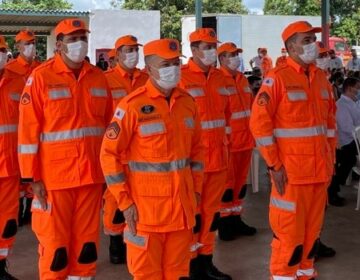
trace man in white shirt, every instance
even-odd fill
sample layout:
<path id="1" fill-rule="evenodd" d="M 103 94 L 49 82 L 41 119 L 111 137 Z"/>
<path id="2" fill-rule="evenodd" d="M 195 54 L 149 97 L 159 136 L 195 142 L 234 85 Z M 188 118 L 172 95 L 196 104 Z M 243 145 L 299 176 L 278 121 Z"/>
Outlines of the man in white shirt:
<path id="1" fill-rule="evenodd" d="M 347 70 L 350 71 L 360 71 L 360 58 L 357 57 L 357 53 L 355 49 L 351 49 L 352 59 L 350 59 L 346 67 Z"/>
<path id="2" fill-rule="evenodd" d="M 336 174 L 333 176 L 331 184 L 328 190 L 329 198 L 329 202 L 331 205 L 340 207 L 344 205 L 345 200 L 338 195 L 340 189 L 340 185 L 344 185 L 349 174 L 352 168 L 356 163 L 356 159 L 357 151 L 355 142 L 352 135 L 355 128 L 360 125 L 360 108 L 356 103 L 360 98 L 360 80 L 352 77 L 345 79 L 343 87 L 344 92 L 336 103 L 337 107 L 336 117 L 337 123 L 339 143 L 340 148 L 337 152 L 336 159 Z"/>
<path id="3" fill-rule="evenodd" d="M 249 61 L 249 63 L 252 69 L 257 68 L 255 67 L 260 68 L 261 68 L 262 58 L 261 53 L 260 53 L 262 48 L 258 48 L 257 51 L 258 55 L 253 58 Z"/>
<path id="4" fill-rule="evenodd" d="M 335 51 L 333 49 L 329 51 L 330 59 L 329 63 L 329 67 L 331 72 L 335 69 L 338 70 L 342 70 L 344 66 L 343 67 L 343 62 L 341 58 L 337 56 L 336 55 Z"/>

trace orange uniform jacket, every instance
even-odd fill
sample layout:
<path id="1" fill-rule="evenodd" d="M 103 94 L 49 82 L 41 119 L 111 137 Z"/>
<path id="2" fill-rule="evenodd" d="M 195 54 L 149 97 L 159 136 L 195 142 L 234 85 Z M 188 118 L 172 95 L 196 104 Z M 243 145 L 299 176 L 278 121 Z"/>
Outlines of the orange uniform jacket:
<path id="1" fill-rule="evenodd" d="M 272 59 L 268 56 L 266 56 L 262 58 L 261 63 L 261 67 L 262 73 L 264 77 L 268 75 L 269 71 L 273 68 L 273 64 Z"/>
<path id="2" fill-rule="evenodd" d="M 23 88 L 25 85 L 25 83 L 27 79 L 30 75 L 33 70 L 41 64 L 40 62 L 35 60 L 30 64 L 22 57 L 19 55 L 17 58 L 11 61 L 7 64 L 5 68 L 6 70 L 17 74 L 23 78 Z"/>
<path id="3" fill-rule="evenodd" d="M 227 123 L 231 125 L 227 129 L 227 133 L 230 134 L 231 151 L 234 152 L 248 150 L 254 147 L 255 143 L 249 127 L 249 122 L 251 113 L 252 97 L 252 93 L 247 78 L 239 71 L 234 78 L 224 67 L 219 68 L 224 74 L 228 92 L 221 95 L 228 101 L 224 101 L 229 104 L 229 112 L 231 113 L 226 115 Z"/>
<path id="4" fill-rule="evenodd" d="M 281 56 L 277 58 L 276 63 L 276 67 L 283 66 L 287 65 L 286 64 L 287 56 L 283 57 L 285 56 Z"/>
<path id="5" fill-rule="evenodd" d="M 289 57 L 286 66 L 277 68 L 270 72 L 263 84 L 254 102 L 250 124 L 251 130 L 263 156 L 269 166 L 278 169 L 283 165 L 287 173 L 289 184 L 302 184 L 328 182 L 333 173 L 334 155 L 336 142 L 335 133 L 335 107 L 331 87 L 322 71 L 314 65 L 310 65 L 307 75 L 303 68 Z"/>
<path id="6" fill-rule="evenodd" d="M 144 85 L 148 79 L 148 74 L 136 68 L 131 79 L 128 73 L 124 70 L 118 65 L 115 68 L 108 70 L 105 74 L 108 84 L 110 88 L 113 100 L 113 106 L 114 110 L 121 99 L 133 91 L 140 87 Z"/>
<path id="7" fill-rule="evenodd" d="M 195 221 L 195 211 L 196 207 L 195 192 L 201 193 L 203 172 L 203 150 L 200 139 L 200 124 L 195 104 L 191 97 L 180 89 L 175 89 L 168 104 L 164 96 L 148 81 L 145 86 L 138 89 L 120 101 L 104 138 L 101 153 L 101 162 L 106 181 L 109 189 L 117 200 L 120 210 L 126 210 L 133 202 L 137 206 L 139 217 L 137 229 L 142 231 L 157 232 L 166 232 L 193 228 Z M 125 175 L 121 154 L 127 154 L 128 170 Z"/>
<path id="8" fill-rule="evenodd" d="M 212 172 L 226 169 L 228 164 L 228 141 L 225 130 L 226 122 L 225 111 L 228 111 L 228 106 L 225 102 L 226 100 L 222 98 L 221 94 L 227 94 L 226 83 L 225 85 L 224 77 L 221 71 L 212 67 L 207 75 L 190 59 L 188 64 L 183 66 L 182 69 L 180 87 L 184 89 L 195 99 L 201 120 L 202 134 L 202 141 L 205 148 L 205 172 Z"/>
<path id="9" fill-rule="evenodd" d="M 72 71 L 68 69 L 60 56 L 57 55 L 52 59 L 35 69 L 27 81 L 20 102 L 19 139 L 19 161 L 22 178 L 35 181 L 40 180 L 44 182 L 47 189 L 54 190 L 104 182 L 99 160 L 100 148 L 103 134 L 112 114 L 112 101 L 105 77 L 99 69 L 85 62 L 77 81 Z"/>

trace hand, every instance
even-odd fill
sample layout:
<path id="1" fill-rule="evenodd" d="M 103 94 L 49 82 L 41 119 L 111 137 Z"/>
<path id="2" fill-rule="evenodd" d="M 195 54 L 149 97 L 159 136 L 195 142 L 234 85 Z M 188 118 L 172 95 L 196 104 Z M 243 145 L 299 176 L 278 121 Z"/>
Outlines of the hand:
<path id="1" fill-rule="evenodd" d="M 123 212 L 125 219 L 130 231 L 134 236 L 137 234 L 136 227 L 136 223 L 138 220 L 138 213 L 135 204 L 133 204 L 130 206 L 125 210 Z"/>
<path id="2" fill-rule="evenodd" d="M 281 196 L 285 194 L 285 187 L 288 181 L 286 171 L 283 165 L 278 171 L 272 170 L 270 170 L 270 174 L 274 182 L 275 186 L 277 190 L 280 195 Z"/>
<path id="3" fill-rule="evenodd" d="M 31 187 L 33 191 L 35 196 L 36 196 L 40 203 L 42 210 L 45 211 L 47 210 L 47 193 L 44 184 L 43 185 L 42 181 L 38 181 L 31 184 Z"/>
<path id="4" fill-rule="evenodd" d="M 196 192 L 195 195 L 197 206 L 199 206 L 201 201 L 201 194 Z"/>

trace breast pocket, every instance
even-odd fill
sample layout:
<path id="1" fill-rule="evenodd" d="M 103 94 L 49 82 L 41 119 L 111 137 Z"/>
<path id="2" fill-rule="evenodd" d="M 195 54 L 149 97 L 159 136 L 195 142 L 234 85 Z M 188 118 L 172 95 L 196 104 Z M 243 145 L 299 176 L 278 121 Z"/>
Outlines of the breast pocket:
<path id="1" fill-rule="evenodd" d="M 45 113 L 47 113 L 48 114 L 50 118 L 55 118 L 55 119 L 64 117 L 68 117 L 74 114 L 74 105 L 70 88 L 50 88 L 52 89 L 48 89 L 48 98 L 49 100 L 48 105 L 45 109 Z"/>
<path id="2" fill-rule="evenodd" d="M 283 103 L 283 111 L 289 120 L 293 121 L 294 122 L 302 122 L 307 121 L 307 120 L 309 116 L 309 106 L 307 92 L 300 90 L 296 91 L 289 91 L 285 93 L 286 97 L 286 102 Z"/>
<path id="3" fill-rule="evenodd" d="M 92 112 L 95 116 L 103 118 L 105 115 L 107 104 L 108 99 L 107 90 L 104 88 L 90 88 L 91 102 L 91 106 Z"/>
<path id="4" fill-rule="evenodd" d="M 168 156 L 168 151 L 167 132 L 165 122 L 161 121 L 162 122 L 153 122 L 143 123 L 138 126 L 139 144 L 139 150 L 141 154 L 144 158 L 159 158 Z"/>
<path id="5" fill-rule="evenodd" d="M 314 177 L 316 171 L 315 169 L 316 165 L 315 148 L 313 143 L 290 143 L 286 146 L 285 151 L 286 155 L 285 160 L 285 167 L 286 171 L 291 178 L 298 179 L 303 179 L 307 177 Z M 301 170 L 301 172 L 298 171 Z"/>
<path id="6" fill-rule="evenodd" d="M 188 154 L 189 155 L 191 153 L 192 141 L 194 133 L 195 126 L 195 122 L 193 118 L 191 117 L 185 117 L 182 122 L 183 126 L 182 127 L 184 138 L 183 140 L 185 148 L 186 154 Z"/>

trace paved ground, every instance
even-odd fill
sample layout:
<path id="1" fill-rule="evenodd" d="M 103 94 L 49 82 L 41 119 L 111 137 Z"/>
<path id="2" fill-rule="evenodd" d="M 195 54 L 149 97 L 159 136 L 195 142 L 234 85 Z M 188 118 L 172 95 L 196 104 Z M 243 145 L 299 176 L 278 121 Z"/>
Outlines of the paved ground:
<path id="1" fill-rule="evenodd" d="M 263 174 L 260 193 L 254 194 L 248 191 L 247 202 L 247 210 L 244 217 L 248 223 L 258 228 L 258 234 L 253 237 L 244 237 L 229 243 L 218 241 L 215 259 L 217 266 L 232 275 L 234 280 L 268 280 L 268 262 L 270 251 L 269 245 L 272 235 L 269 229 L 267 217 L 268 209 L 269 190 L 265 174 Z M 326 217 L 326 222 L 322 238 L 325 243 L 334 247 L 338 253 L 335 258 L 319 261 L 317 265 L 320 275 L 317 279 L 322 280 L 360 280 L 360 212 L 354 211 L 356 200 L 356 191 L 352 186 L 343 187 L 342 195 L 346 197 L 348 201 L 347 207 L 341 208 L 329 207 Z M 21 280 L 37 280 L 37 256 L 36 241 L 29 227 L 23 227 L 19 232 L 16 245 L 11 259 L 10 271 Z M 125 266 L 113 265 L 108 262 L 108 238 L 102 235 L 101 250 L 99 259 L 97 280 L 119 279 L 124 280 L 131 279 Z"/>

